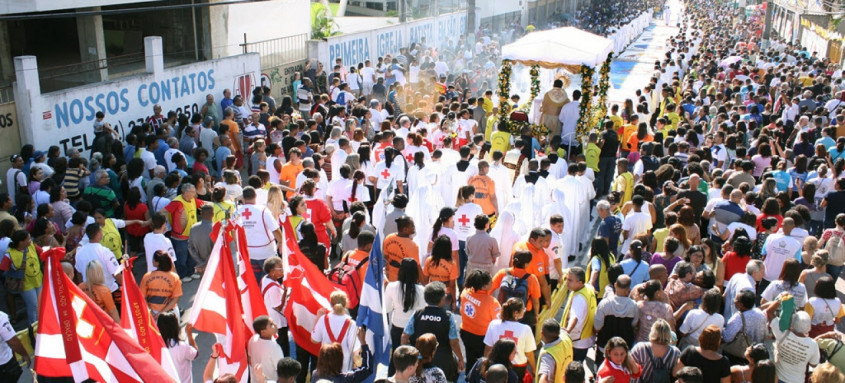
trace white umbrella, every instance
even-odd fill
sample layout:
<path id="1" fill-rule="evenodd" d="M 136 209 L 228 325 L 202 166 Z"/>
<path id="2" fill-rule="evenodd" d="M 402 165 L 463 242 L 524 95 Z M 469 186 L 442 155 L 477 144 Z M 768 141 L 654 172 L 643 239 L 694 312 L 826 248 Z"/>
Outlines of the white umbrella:
<path id="1" fill-rule="evenodd" d="M 739 61 L 743 58 L 739 56 L 730 56 L 722 61 L 719 65 L 721 67 L 727 67 Z"/>

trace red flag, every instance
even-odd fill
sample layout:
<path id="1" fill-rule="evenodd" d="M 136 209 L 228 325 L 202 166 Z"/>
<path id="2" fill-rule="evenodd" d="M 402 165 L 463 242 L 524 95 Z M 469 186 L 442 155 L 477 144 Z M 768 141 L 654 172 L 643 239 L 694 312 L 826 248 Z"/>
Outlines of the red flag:
<path id="1" fill-rule="evenodd" d="M 288 253 L 287 255 L 288 271 L 284 281 L 285 285 L 291 292 L 288 304 L 285 309 L 284 315 L 288 320 L 289 328 L 294 338 L 295 343 L 314 355 L 319 355 L 320 345 L 312 342 L 311 337 L 317 318 L 317 313 L 320 308 L 330 309 L 329 296 L 335 288 L 322 272 L 309 260 L 303 255 L 293 238 L 293 232 L 290 223 L 286 221 L 283 226 L 283 235 L 286 241 Z"/>
<path id="2" fill-rule="evenodd" d="M 263 300 L 263 295 L 253 272 L 251 266 L 245 232 L 242 226 L 236 225 L 236 231 L 238 238 L 239 253 L 238 264 L 238 283 L 241 299 L 244 321 L 250 325 L 256 317 L 269 314 Z"/>
<path id="3" fill-rule="evenodd" d="M 106 313 L 101 309 L 63 273 L 59 260 L 64 257 L 64 248 L 48 250 L 45 275 L 39 312 L 39 321 L 35 353 L 35 370 L 37 374 L 49 377 L 71 377 L 76 381 L 90 379 L 101 382 L 176 382 L 157 362 Z"/>
<path id="4" fill-rule="evenodd" d="M 122 306 L 121 326 L 137 339 L 139 345 L 147 351 L 165 370 L 174 379 L 178 381 L 179 377 L 176 367 L 173 362 L 168 348 L 165 344 L 148 308 L 144 298 L 131 272 L 135 257 L 126 262 L 126 268 L 123 273 L 122 296 Z"/>
<path id="5" fill-rule="evenodd" d="M 240 292 L 235 272 L 230 245 L 232 238 L 232 225 L 228 226 L 222 230 L 218 224 L 214 229 L 215 239 L 215 245 L 209 257 L 208 263 L 195 298 L 191 315 L 189 320 L 197 330 L 216 334 L 223 346 L 222 357 L 218 362 L 219 374 L 230 373 L 235 374 L 241 382 L 249 377 L 245 372 L 248 365 L 246 350 L 248 340 L 252 333 L 252 323 L 245 324 Z"/>

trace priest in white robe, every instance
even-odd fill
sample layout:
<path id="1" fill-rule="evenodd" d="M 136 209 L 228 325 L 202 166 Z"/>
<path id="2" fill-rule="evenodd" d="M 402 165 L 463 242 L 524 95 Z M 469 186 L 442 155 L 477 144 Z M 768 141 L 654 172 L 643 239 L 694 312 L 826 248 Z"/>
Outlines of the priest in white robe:
<path id="1" fill-rule="evenodd" d="M 578 237 L 579 241 L 584 241 L 586 233 L 590 230 L 590 201 L 597 196 L 592 182 L 586 174 L 587 167 L 585 162 L 580 162 L 576 165 L 578 166 L 578 171 L 575 178 L 580 182 L 582 186 L 581 191 L 587 193 L 584 195 L 585 199 L 579 206 L 579 215 L 584 218 L 581 225 L 578 226 L 579 232 Z"/>
<path id="2" fill-rule="evenodd" d="M 498 203 L 498 211 L 503 212 L 511 199 L 512 195 L 512 191 L 513 179 L 510 175 L 510 171 L 503 164 L 504 154 L 500 152 L 492 154 L 492 161 L 487 175 L 494 181 Z"/>

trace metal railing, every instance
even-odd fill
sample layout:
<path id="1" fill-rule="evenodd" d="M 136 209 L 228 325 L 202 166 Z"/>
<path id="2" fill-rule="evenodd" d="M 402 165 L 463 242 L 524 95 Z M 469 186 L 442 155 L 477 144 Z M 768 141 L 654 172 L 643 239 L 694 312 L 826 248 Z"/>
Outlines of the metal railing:
<path id="1" fill-rule="evenodd" d="M 307 46 L 308 34 L 304 33 L 291 36 L 254 42 L 248 42 L 247 35 L 244 33 L 244 43 L 239 45 L 243 48 L 243 54 L 254 52 L 260 54 L 261 69 L 268 69 L 303 60 L 307 58 Z"/>

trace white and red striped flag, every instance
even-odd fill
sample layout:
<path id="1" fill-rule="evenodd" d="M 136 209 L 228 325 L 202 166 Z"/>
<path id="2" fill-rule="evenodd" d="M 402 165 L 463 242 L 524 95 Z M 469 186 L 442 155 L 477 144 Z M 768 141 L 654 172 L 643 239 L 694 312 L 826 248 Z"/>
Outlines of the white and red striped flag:
<path id="1" fill-rule="evenodd" d="M 241 295 L 230 246 L 233 227 L 231 223 L 222 231 L 218 224 L 213 231 L 212 236 L 216 241 L 211 253 L 193 305 L 189 321 L 195 329 L 217 335 L 219 341 L 222 345 L 221 356 L 218 360 L 219 375 L 230 373 L 235 375 L 239 381 L 244 382 L 248 379 L 247 369 L 248 365 L 246 348 L 253 331 L 251 321 L 247 325 L 241 301 Z"/>
<path id="2" fill-rule="evenodd" d="M 180 378 L 169 351 L 150 313 L 144 297 L 131 272 L 135 257 L 127 262 L 123 275 L 121 307 L 122 307 L 121 326 L 138 341 L 139 345 L 149 353 L 173 379 L 179 382 Z"/>
<path id="3" fill-rule="evenodd" d="M 243 310 L 244 321 L 252 327 L 251 325 L 256 317 L 269 314 L 264 304 L 262 292 L 253 272 L 251 266 L 245 232 L 243 227 L 239 225 L 235 225 L 234 229 L 238 239 L 237 241 L 239 250 L 238 265 L 238 276 L 237 280 L 241 297 L 241 302 Z"/>
<path id="4" fill-rule="evenodd" d="M 293 239 L 293 231 L 289 222 L 285 222 L 283 226 L 283 234 L 285 238 L 287 251 L 284 258 L 287 258 L 288 268 L 284 281 L 285 286 L 291 291 L 289 302 L 285 309 L 284 314 L 288 321 L 289 327 L 294 339 L 295 343 L 314 355 L 319 355 L 320 345 L 312 342 L 311 337 L 317 318 L 317 313 L 320 308 L 330 309 L 329 297 L 334 289 L 333 285 L 317 267 L 302 254 L 297 244 Z"/>
<path id="5" fill-rule="evenodd" d="M 48 377 L 72 377 L 76 382 L 88 379 L 100 382 L 176 382 L 138 342 L 132 338 L 106 313 L 101 309 L 64 274 L 59 262 L 64 256 L 64 248 L 53 248 L 44 255 L 47 259 L 39 311 L 39 321 L 35 352 L 35 370 L 38 375 Z"/>

